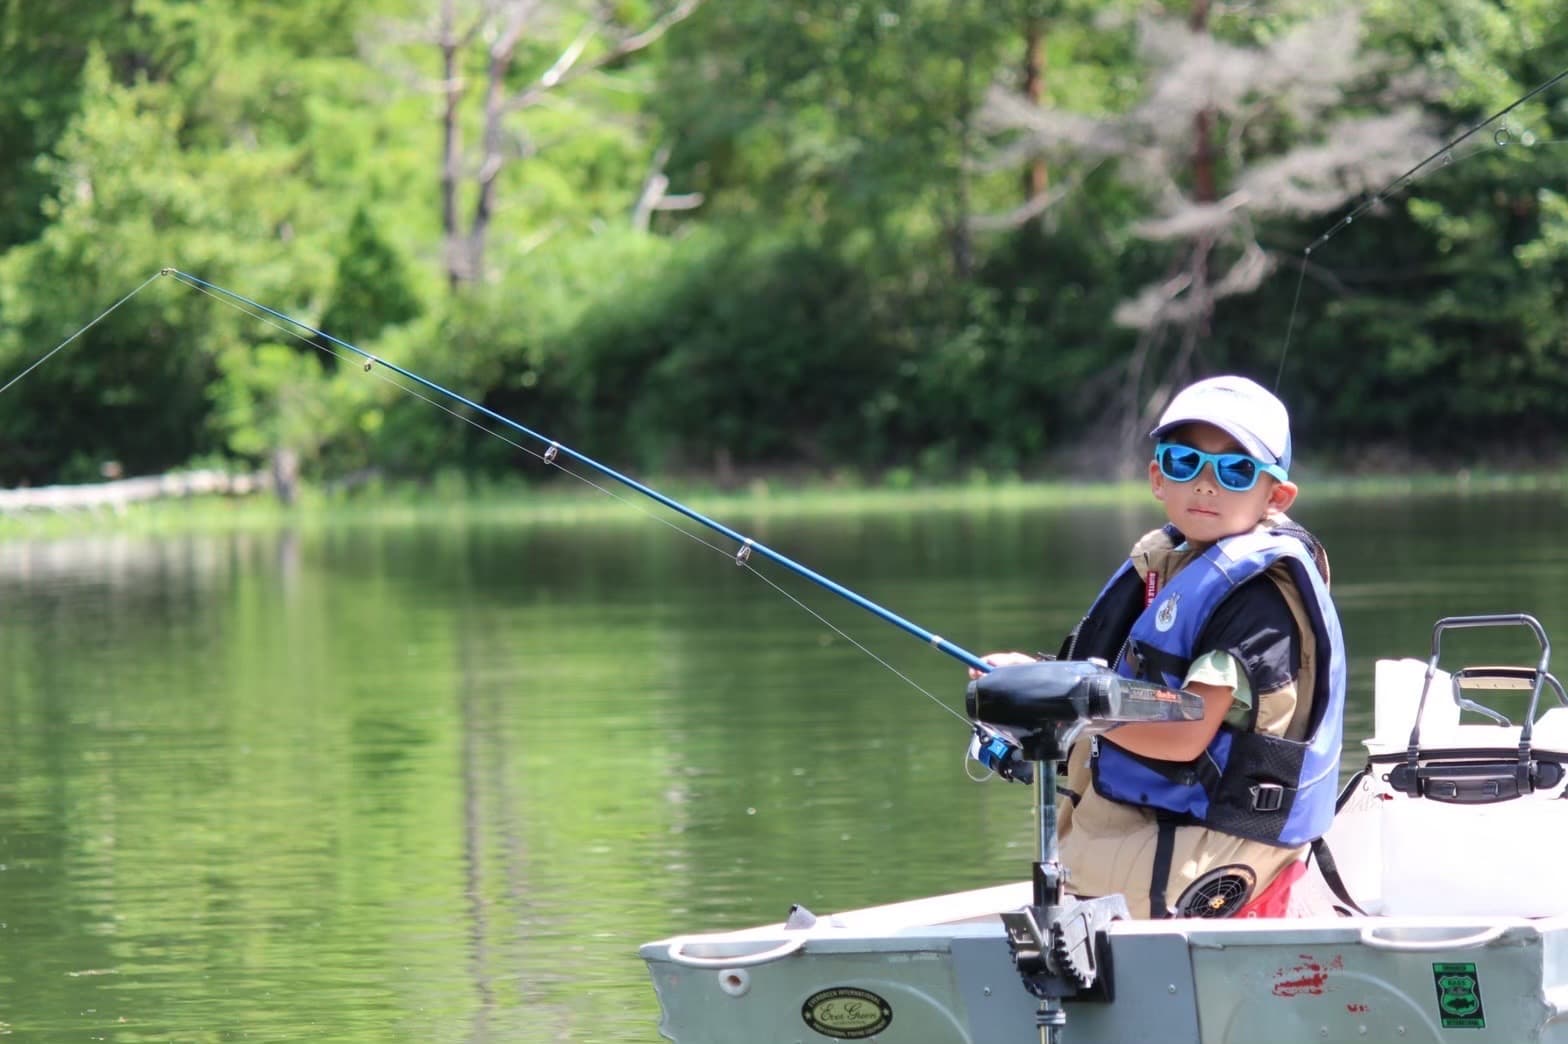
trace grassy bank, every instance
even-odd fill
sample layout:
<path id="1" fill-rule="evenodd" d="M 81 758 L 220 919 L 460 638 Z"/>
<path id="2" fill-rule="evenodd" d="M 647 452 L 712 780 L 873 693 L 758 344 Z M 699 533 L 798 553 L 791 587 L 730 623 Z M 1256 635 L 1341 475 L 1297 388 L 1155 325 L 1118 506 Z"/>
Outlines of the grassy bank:
<path id="1" fill-rule="evenodd" d="M 563 477 L 541 484 L 479 480 L 452 473 L 424 483 L 371 484 L 347 493 L 306 486 L 294 505 L 285 506 L 269 495 L 242 497 L 207 496 L 144 502 L 117 509 L 0 514 L 0 537 L 44 537 L 91 532 L 167 533 L 353 525 L 414 525 L 453 521 L 488 524 L 606 522 L 675 514 L 637 492 L 608 480 L 597 480 L 600 489 Z M 902 481 L 867 486 L 844 479 L 790 477 L 754 480 L 739 490 L 721 490 L 708 483 L 677 479 L 649 484 L 665 495 L 718 521 L 797 515 L 1070 507 L 1076 505 L 1141 504 L 1149 493 L 1143 480 L 1097 483 L 977 479 L 963 483 L 925 485 Z M 1560 492 L 1568 489 L 1568 472 L 1557 470 L 1528 473 L 1411 473 L 1333 478 L 1303 475 L 1304 506 L 1316 500 L 1417 496 L 1470 496 L 1497 493 Z"/>

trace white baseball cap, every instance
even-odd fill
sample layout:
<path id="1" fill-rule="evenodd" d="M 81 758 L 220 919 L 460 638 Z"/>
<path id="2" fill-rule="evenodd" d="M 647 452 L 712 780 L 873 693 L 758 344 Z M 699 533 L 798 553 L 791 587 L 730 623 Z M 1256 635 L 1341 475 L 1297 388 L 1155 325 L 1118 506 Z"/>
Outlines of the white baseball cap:
<path id="1" fill-rule="evenodd" d="M 1224 375 L 1201 380 L 1185 388 L 1174 397 L 1150 434 L 1155 438 L 1180 425 L 1199 422 L 1213 425 L 1231 435 L 1249 454 L 1288 470 L 1291 464 L 1292 450 L 1288 410 L 1276 396 L 1252 380 L 1234 375 Z"/>

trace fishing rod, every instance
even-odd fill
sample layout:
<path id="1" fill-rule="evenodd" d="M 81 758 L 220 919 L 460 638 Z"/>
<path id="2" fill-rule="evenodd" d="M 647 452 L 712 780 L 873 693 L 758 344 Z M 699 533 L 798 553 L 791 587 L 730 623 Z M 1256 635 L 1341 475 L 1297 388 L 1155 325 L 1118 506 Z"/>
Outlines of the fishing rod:
<path id="1" fill-rule="evenodd" d="M 754 554 L 775 563 L 841 597 L 983 674 L 994 668 L 975 654 L 891 611 L 751 537 L 745 535 L 599 461 L 417 373 L 236 292 L 170 266 L 159 273 L 224 300 L 266 315 L 323 339 L 362 358 L 367 372 L 378 365 L 431 391 L 502 424 L 545 446 L 541 459 L 551 465 L 564 456 L 724 536 L 738 545 L 734 558 L 736 566 L 745 566 Z"/>
<path id="2" fill-rule="evenodd" d="M 1408 189 L 1434 168 L 1452 168 L 1455 164 L 1454 151 L 1467 141 L 1506 117 L 1514 111 L 1568 78 L 1567 67 L 1519 96 L 1492 114 L 1441 145 L 1349 211 L 1303 248 L 1299 270 L 1274 384 L 1277 392 L 1282 378 L 1299 309 L 1302 291 L 1312 255 L 1366 212 L 1384 203 L 1401 191 Z M 1514 136 L 1504 124 L 1494 133 L 1491 145 L 1470 154 L 1477 155 L 1489 148 L 1503 149 L 1514 142 Z M 1538 141 L 1534 135 L 1526 133 L 1518 136 L 1518 143 L 1526 148 L 1565 144 L 1559 141 Z"/>
<path id="3" fill-rule="evenodd" d="M 966 665 L 978 675 L 989 675 L 995 667 L 969 651 L 870 600 L 759 541 L 741 533 L 595 459 L 417 373 L 235 291 L 171 266 L 159 270 L 1 387 L 4 392 L 137 295 L 161 276 L 168 276 L 339 359 L 323 341 L 359 356 L 367 373 L 379 367 L 514 430 L 546 447 L 541 454 L 416 390 L 382 376 L 401 391 L 412 394 L 615 498 L 614 492 L 563 466 L 561 457 L 577 462 L 738 544 L 732 558 L 737 566 L 745 568 L 918 690 L 969 728 L 972 734 L 966 755 L 1005 780 L 1032 783 L 1034 767 L 1020 756 L 1023 748 L 1011 729 L 999 729 L 958 712 L 752 566 L 752 556 L 760 556 L 837 595 Z M 664 519 L 658 520 L 720 553 L 729 552 Z"/>

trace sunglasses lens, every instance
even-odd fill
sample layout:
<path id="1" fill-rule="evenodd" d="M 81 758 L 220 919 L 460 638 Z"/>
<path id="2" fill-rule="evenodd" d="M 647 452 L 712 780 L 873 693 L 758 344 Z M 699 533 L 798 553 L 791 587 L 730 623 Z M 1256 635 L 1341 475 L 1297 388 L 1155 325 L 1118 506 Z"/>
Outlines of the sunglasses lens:
<path id="1" fill-rule="evenodd" d="M 1203 455 L 1197 451 L 1183 446 L 1165 446 L 1162 451 L 1159 462 L 1161 469 L 1168 478 L 1181 482 L 1190 481 L 1197 473 L 1203 464 Z"/>
<path id="2" fill-rule="evenodd" d="M 1158 446 L 1156 451 L 1159 468 L 1166 478 L 1178 482 L 1191 482 L 1211 461 L 1216 480 L 1225 489 L 1236 492 L 1244 492 L 1254 488 L 1263 465 L 1245 453 L 1230 453 L 1212 454 L 1178 443 L 1166 443 Z"/>
<path id="3" fill-rule="evenodd" d="M 1233 491 L 1245 491 L 1251 489 L 1257 479 L 1258 469 L 1254 460 L 1248 456 L 1236 454 L 1218 456 L 1215 461 L 1215 470 L 1221 485 Z"/>

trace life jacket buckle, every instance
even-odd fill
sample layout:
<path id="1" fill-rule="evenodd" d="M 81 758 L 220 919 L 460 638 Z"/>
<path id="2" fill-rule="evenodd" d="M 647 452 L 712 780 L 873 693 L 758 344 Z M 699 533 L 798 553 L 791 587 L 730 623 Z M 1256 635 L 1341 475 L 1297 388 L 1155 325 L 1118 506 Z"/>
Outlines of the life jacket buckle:
<path id="1" fill-rule="evenodd" d="M 1249 787 L 1252 803 L 1252 809 L 1257 812 L 1278 812 L 1283 806 L 1285 789 L 1281 784 L 1273 783 L 1256 783 Z"/>

